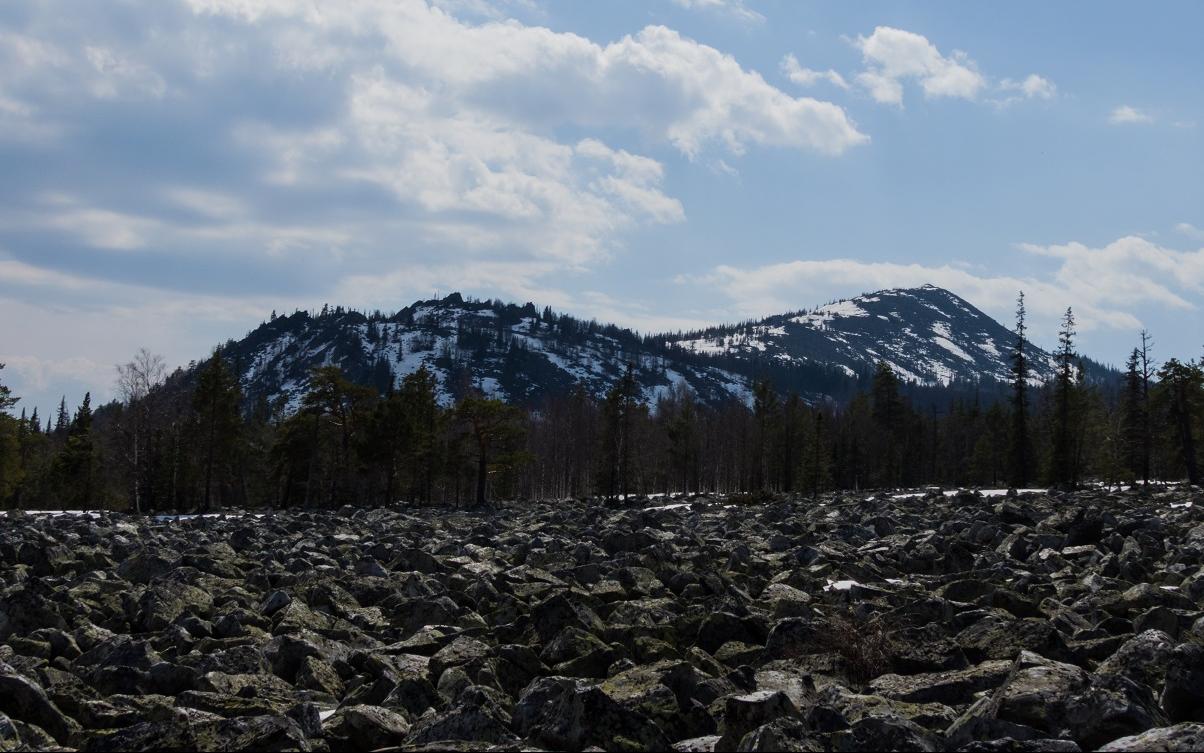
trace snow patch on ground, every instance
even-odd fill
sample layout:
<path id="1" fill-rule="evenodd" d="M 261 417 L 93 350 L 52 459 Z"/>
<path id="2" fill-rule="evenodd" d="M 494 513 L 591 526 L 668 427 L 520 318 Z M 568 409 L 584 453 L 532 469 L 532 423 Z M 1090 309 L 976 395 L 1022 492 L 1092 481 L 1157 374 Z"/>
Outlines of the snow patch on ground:
<path id="1" fill-rule="evenodd" d="M 836 581 L 828 580 L 826 585 L 823 590 L 826 591 L 847 591 L 854 587 L 859 587 L 863 585 L 855 580 L 842 580 Z"/>
<path id="2" fill-rule="evenodd" d="M 966 491 L 976 491 L 985 497 L 1001 497 L 1006 496 L 1009 490 L 1005 488 L 1003 489 L 982 489 L 974 490 L 960 489 L 944 490 L 943 494 L 948 497 L 952 497 Z M 891 495 L 892 499 L 898 499 L 921 498 L 927 495 L 930 491 L 918 491 L 895 494 Z M 1028 493 L 1045 493 L 1049 489 L 1041 488 L 1023 488 L 1016 491 L 1021 494 Z"/>

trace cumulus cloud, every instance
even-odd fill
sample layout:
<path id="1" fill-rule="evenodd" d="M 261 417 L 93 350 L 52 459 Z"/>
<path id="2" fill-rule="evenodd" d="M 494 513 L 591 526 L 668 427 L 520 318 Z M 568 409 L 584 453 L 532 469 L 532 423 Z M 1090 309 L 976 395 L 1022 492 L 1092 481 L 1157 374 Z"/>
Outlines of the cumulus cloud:
<path id="1" fill-rule="evenodd" d="M 671 0 L 676 5 L 683 8 L 709 10 L 722 12 L 746 22 L 760 23 L 765 21 L 765 16 L 747 7 L 744 0 Z"/>
<path id="2" fill-rule="evenodd" d="M 728 298 L 737 316 L 751 317 L 798 308 L 835 295 L 852 295 L 877 289 L 916 286 L 930 283 L 952 290 L 1002 321 L 1009 322 L 1017 290 L 1026 291 L 1035 329 L 1053 331 L 1058 317 L 1068 304 L 1074 307 L 1081 330 L 1138 330 L 1142 325 L 1135 309 L 1150 305 L 1170 310 L 1197 311 L 1204 289 L 1204 251 L 1186 252 L 1161 247 L 1141 237 L 1128 236 L 1096 249 L 1079 243 L 1051 245 L 1020 244 L 1020 251 L 1054 260 L 1058 264 L 1050 276 L 991 275 L 953 264 L 932 265 L 873 262 L 850 259 L 804 260 L 744 268 L 724 264 L 703 275 L 682 275 L 677 282 L 710 289 Z"/>
<path id="3" fill-rule="evenodd" d="M 1108 123 L 1115 125 L 1142 124 L 1150 124 L 1154 122 L 1154 118 L 1149 114 L 1143 111 L 1128 105 L 1116 106 L 1108 115 Z"/>
<path id="4" fill-rule="evenodd" d="M 98 402 L 113 398 L 114 364 L 125 360 L 139 348 L 148 345 L 177 365 L 204 356 L 208 348 L 238 332 L 238 328 L 266 316 L 274 306 L 283 310 L 300 301 L 274 297 L 252 302 L 236 297 L 167 291 L 151 286 L 100 281 L 88 276 L 28 264 L 0 255 L 0 321 L 22 323 L 8 328 L 0 348 L 0 363 L 7 363 L 3 379 L 22 400 L 18 407 L 38 408 L 44 418 L 64 393 L 75 404 L 87 389 Z"/>
<path id="5" fill-rule="evenodd" d="M 283 0 L 128 0 L 115 6 L 47 0 L 6 16 L 0 24 L 0 146 L 7 174 L 0 193 L 0 320 L 37 322 L 20 341 L 3 343 L 10 356 L 60 362 L 77 355 L 102 364 L 124 358 L 141 344 L 174 358 L 198 354 L 230 334 L 230 321 L 251 321 L 268 310 L 326 300 L 352 306 L 399 307 L 440 287 L 557 301 L 558 279 L 586 273 L 620 253 L 632 232 L 686 221 L 689 209 L 668 190 L 667 164 L 681 158 L 722 165 L 753 149 L 785 149 L 835 157 L 869 140 L 837 104 L 785 93 L 726 53 L 659 25 L 615 39 L 599 41 L 537 25 L 542 11 L 530 0 L 357 0 L 320 4 Z M 742 3 L 696 0 L 692 5 L 754 17 Z M 55 338 L 86 312 L 86 337 Z M 131 327 L 140 318 L 157 326 Z"/>
<path id="6" fill-rule="evenodd" d="M 781 71 L 793 82 L 804 87 L 812 86 L 821 81 L 826 81 L 837 87 L 845 90 L 849 89 L 849 84 L 841 74 L 834 70 L 819 71 L 803 67 L 793 54 L 787 54 L 780 63 Z"/>
<path id="7" fill-rule="evenodd" d="M 1175 226 L 1176 231 L 1194 240 L 1204 241 L 1204 229 L 1199 228 L 1189 223 L 1183 222 Z"/>
<path id="8" fill-rule="evenodd" d="M 1031 74 L 1022 80 L 1018 81 L 1007 78 L 1000 81 L 996 89 L 1003 95 L 993 101 L 997 106 L 1005 107 L 1026 100 L 1051 100 L 1057 97 L 1057 87 L 1053 82 L 1037 74 Z"/>
<path id="9" fill-rule="evenodd" d="M 952 97 L 973 100 L 988 82 L 964 52 L 955 51 L 949 56 L 942 55 L 934 44 L 922 35 L 904 30 L 880 25 L 868 36 L 859 36 L 854 43 L 861 52 L 867 69 L 856 77 L 857 82 L 866 89 L 875 100 L 881 103 L 901 105 L 903 98 L 903 81 L 912 79 L 919 84 L 927 98 Z"/>
<path id="10" fill-rule="evenodd" d="M 1006 106 L 1025 100 L 1051 100 L 1057 96 L 1057 86 L 1046 77 L 1033 73 L 1020 80 L 1005 78 L 997 82 L 982 73 L 967 53 L 956 49 L 949 55 L 942 54 L 935 44 L 921 34 L 893 27 L 879 26 L 868 36 L 859 36 L 851 42 L 861 53 L 866 68 L 855 76 L 854 81 L 878 103 L 902 106 L 904 96 L 904 84 L 910 81 L 919 85 L 926 98 L 953 98 L 976 101 L 988 92 L 995 92 L 997 96 L 985 100 L 997 106 Z M 845 79 L 833 71 L 819 72 L 801 68 L 792 57 L 783 61 L 783 69 L 791 79 L 808 85 L 825 77 L 841 86 Z"/>
<path id="11" fill-rule="evenodd" d="M 221 234 L 244 254 L 255 248 L 275 252 L 295 246 L 306 229 L 317 242 L 302 245 L 346 258 L 405 255 L 394 240 L 386 250 L 378 243 L 401 230 L 409 247 L 460 243 L 521 257 L 547 256 L 578 265 L 607 256 L 636 225 L 682 222 L 686 208 L 663 190 L 664 172 L 659 160 L 610 147 L 598 136 L 565 141 L 562 130 L 628 132 L 694 159 L 711 150 L 738 155 L 753 147 L 785 148 L 836 155 L 867 140 L 840 106 L 784 93 L 728 55 L 657 25 L 607 44 L 511 20 L 464 21 L 454 10 L 490 17 L 491 3 L 361 0 L 324 6 L 280 1 L 192 0 L 140 2 L 126 9 L 143 15 L 155 34 L 139 34 L 79 19 L 79 7 L 50 1 L 25 28 L 0 35 L 0 121 L 28 121 L 49 133 L 70 129 L 77 141 L 64 144 L 63 161 L 91 141 L 86 169 L 139 179 L 124 207 L 101 186 L 35 185 L 31 197 L 56 192 L 71 199 L 57 204 L 34 198 L 0 216 L 2 227 L 20 232 L 40 228 L 74 244 L 110 251 L 167 248 L 172 238 L 192 241 Z M 180 208 L 192 211 L 188 223 L 170 214 Z M 375 215 L 364 212 L 362 199 L 375 203 Z"/>

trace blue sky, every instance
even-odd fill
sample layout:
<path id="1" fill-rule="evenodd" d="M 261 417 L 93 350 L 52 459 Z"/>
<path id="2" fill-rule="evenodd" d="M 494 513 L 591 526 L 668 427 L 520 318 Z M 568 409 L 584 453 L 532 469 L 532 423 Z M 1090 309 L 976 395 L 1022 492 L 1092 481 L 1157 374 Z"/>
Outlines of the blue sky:
<path id="1" fill-rule="evenodd" d="M 4 381 L 44 411 L 64 392 L 74 404 L 86 389 L 110 397 L 115 367 L 144 345 L 179 366 L 251 328 L 270 312 L 332 304 L 389 310 L 446 291 L 537 303 L 646 330 L 685 328 L 810 306 L 868 290 L 933 283 L 950 289 L 1007 323 L 1018 288 L 1028 292 L 1035 340 L 1051 343 L 1060 311 L 1076 308 L 1084 353 L 1119 364 L 1143 326 L 1153 331 L 1159 357 L 1197 357 L 1204 342 L 1204 204 L 1201 200 L 1204 53 L 1197 40 L 1204 12 L 1200 4 L 801 2 L 782 0 L 611 0 L 601 3 L 520 0 L 198 0 L 25 1 L 0 5 L 0 356 Z"/>

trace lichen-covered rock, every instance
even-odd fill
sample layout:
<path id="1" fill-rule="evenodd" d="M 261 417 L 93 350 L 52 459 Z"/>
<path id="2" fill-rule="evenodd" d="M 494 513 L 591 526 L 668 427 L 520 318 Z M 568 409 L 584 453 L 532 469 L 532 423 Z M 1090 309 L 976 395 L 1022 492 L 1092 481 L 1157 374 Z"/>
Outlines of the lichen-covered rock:
<path id="1" fill-rule="evenodd" d="M 724 709 L 722 733 L 718 746 L 721 750 L 734 748 L 750 732 L 764 725 L 781 718 L 799 717 L 800 713 L 788 696 L 780 691 L 758 691 L 750 694 L 731 696 L 724 699 Z"/>
<path id="2" fill-rule="evenodd" d="M 1155 728 L 1136 735 L 1116 739 L 1100 747 L 1098 751 L 1110 753 L 1128 752 L 1133 753 L 1149 753 L 1167 751 L 1197 751 L 1204 750 L 1204 725 L 1193 723 L 1183 723 L 1168 727 Z"/>
<path id="3" fill-rule="evenodd" d="M 94 517 L 5 515 L 0 530 L 0 691 L 0 749 L 342 749 L 375 746 L 405 749 L 838 750 L 867 748 L 1064 751 L 1110 745 L 1191 746 L 1204 708 L 1203 528 L 1197 490 L 1182 488 L 1020 494 L 998 499 L 973 493 L 769 495 L 732 501 L 706 495 L 670 509 L 636 497 L 614 506 L 586 500 L 534 501 L 469 512 L 448 507 L 273 511 L 263 517 L 144 518 L 103 511 Z"/>
<path id="4" fill-rule="evenodd" d="M 65 714 L 52 702 L 48 699 L 44 690 L 26 677 L 13 673 L 0 673 L 0 711 L 12 719 L 36 725 L 44 730 L 61 744 L 67 744 L 80 727 L 76 721 Z"/>
<path id="5" fill-rule="evenodd" d="M 406 717 L 394 711 L 380 707 L 365 705 L 357 705 L 341 709 L 342 723 L 340 731 L 355 748 L 363 750 L 373 750 L 399 744 L 404 741 L 412 727 Z"/>
<path id="6" fill-rule="evenodd" d="M 524 691 L 514 707 L 513 716 L 514 730 L 532 744 L 557 749 L 579 749 L 593 745 L 605 748 L 638 746 L 647 749 L 665 749 L 671 744 L 659 727 L 644 715 L 625 708 L 600 689 L 573 678 L 559 677 L 544 677 L 536 680 Z"/>

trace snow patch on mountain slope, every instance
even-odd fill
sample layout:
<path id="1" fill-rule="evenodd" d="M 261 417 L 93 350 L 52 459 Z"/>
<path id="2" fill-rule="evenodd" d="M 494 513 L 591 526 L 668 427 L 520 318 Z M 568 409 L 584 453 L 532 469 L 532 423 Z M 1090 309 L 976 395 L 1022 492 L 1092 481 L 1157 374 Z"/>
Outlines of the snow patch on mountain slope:
<path id="1" fill-rule="evenodd" d="M 951 340 L 952 334 L 947 323 L 943 322 L 937 322 L 932 327 L 934 335 L 933 341 L 938 345 L 956 356 L 968 362 L 973 363 L 975 359 Z"/>
<path id="2" fill-rule="evenodd" d="M 819 307 L 814 312 L 794 317 L 791 321 L 808 326 L 820 329 L 826 328 L 828 323 L 838 318 L 845 318 L 868 317 L 870 313 L 851 300 L 845 300 Z"/>

